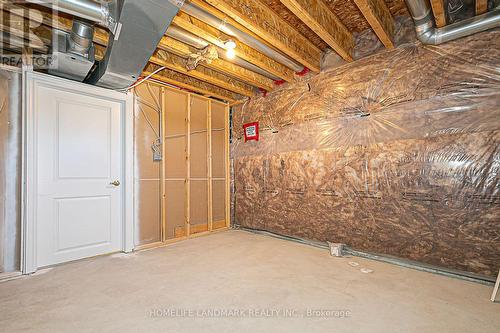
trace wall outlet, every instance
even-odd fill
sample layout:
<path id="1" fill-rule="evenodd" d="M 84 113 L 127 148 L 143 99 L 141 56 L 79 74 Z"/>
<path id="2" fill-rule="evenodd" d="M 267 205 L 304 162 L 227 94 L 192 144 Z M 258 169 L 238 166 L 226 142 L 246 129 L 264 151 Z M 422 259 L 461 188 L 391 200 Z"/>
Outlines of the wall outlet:
<path id="1" fill-rule="evenodd" d="M 333 256 L 339 257 L 343 256 L 343 251 L 345 244 L 339 243 L 334 243 L 328 242 L 328 244 L 330 248 L 330 254 Z"/>

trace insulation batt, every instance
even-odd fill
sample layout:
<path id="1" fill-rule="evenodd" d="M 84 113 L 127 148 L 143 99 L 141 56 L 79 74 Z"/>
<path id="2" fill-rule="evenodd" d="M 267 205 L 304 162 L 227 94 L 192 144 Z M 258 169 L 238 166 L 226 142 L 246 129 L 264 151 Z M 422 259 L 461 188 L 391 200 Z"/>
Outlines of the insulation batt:
<path id="1" fill-rule="evenodd" d="M 263 229 L 282 234 L 318 241 L 344 243 L 357 250 L 383 254 L 488 276 L 495 276 L 500 266 L 500 30 L 496 29 L 439 46 L 407 44 L 319 74 L 305 81 L 286 86 L 263 97 L 255 98 L 233 110 L 233 133 L 232 154 L 234 169 L 235 222 L 245 227 Z M 242 125 L 254 121 L 260 121 L 260 140 L 244 143 Z"/>

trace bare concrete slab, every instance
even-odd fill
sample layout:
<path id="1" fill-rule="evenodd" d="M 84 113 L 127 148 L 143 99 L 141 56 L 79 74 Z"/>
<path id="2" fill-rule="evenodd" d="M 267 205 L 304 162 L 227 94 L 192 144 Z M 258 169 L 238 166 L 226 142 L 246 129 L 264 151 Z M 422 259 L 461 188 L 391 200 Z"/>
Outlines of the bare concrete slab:
<path id="1" fill-rule="evenodd" d="M 29 277 L 0 283 L 0 331 L 5 332 L 418 332 L 498 332 L 500 325 L 500 304 L 490 302 L 491 287 L 358 258 L 334 258 L 325 250 L 242 231 L 228 231 L 175 244 L 165 247 L 126 255 L 120 254 L 90 259 L 58 266 Z M 374 271 L 370 273 L 361 272 L 362 267 Z"/>

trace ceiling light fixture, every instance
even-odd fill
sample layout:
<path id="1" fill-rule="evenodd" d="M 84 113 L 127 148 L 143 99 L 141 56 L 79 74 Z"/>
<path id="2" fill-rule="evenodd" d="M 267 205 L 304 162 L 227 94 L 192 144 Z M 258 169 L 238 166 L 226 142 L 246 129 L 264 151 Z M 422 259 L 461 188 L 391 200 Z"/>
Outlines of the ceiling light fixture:
<path id="1" fill-rule="evenodd" d="M 226 49 L 226 56 L 230 59 L 234 59 L 235 55 L 235 51 L 236 45 L 235 41 L 231 40 L 227 40 L 224 44 L 224 45 Z"/>

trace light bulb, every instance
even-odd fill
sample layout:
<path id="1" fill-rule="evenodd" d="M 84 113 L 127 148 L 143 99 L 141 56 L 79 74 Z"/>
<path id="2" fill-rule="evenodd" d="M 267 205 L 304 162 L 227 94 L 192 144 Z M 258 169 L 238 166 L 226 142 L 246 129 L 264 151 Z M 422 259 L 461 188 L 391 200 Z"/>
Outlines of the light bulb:
<path id="1" fill-rule="evenodd" d="M 231 40 L 227 40 L 224 44 L 226 49 L 235 49 L 237 45 L 236 45 L 235 41 L 234 41 L 230 39 Z"/>
<path id="2" fill-rule="evenodd" d="M 232 59 L 236 58 L 235 57 L 235 50 L 232 48 L 230 48 L 226 50 L 226 54 L 227 58 Z"/>

